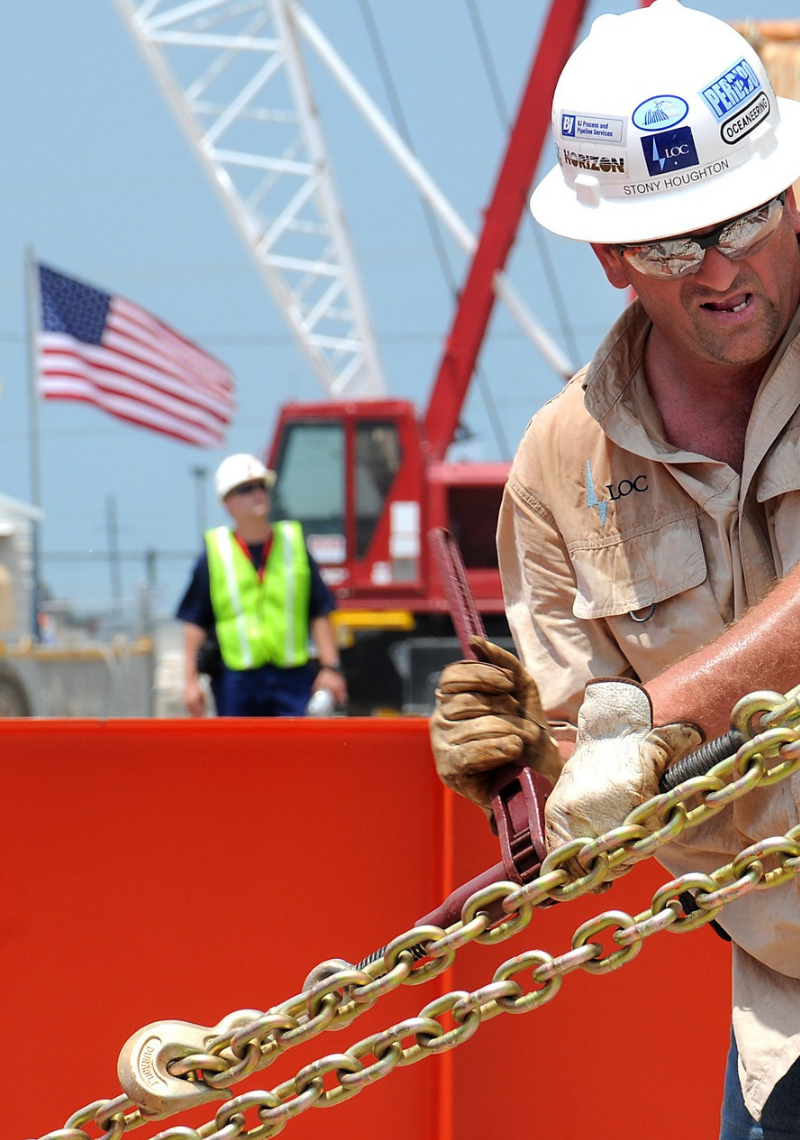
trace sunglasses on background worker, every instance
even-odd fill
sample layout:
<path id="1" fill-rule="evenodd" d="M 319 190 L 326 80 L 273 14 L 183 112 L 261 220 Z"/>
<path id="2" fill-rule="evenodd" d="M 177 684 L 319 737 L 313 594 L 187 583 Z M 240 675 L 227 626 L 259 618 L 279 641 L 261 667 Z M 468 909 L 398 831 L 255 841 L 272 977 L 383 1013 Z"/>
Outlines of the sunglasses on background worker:
<path id="1" fill-rule="evenodd" d="M 241 484 L 231 489 L 228 493 L 231 496 L 243 496 L 251 493 L 257 490 L 267 491 L 268 489 L 264 481 L 259 480 Z"/>

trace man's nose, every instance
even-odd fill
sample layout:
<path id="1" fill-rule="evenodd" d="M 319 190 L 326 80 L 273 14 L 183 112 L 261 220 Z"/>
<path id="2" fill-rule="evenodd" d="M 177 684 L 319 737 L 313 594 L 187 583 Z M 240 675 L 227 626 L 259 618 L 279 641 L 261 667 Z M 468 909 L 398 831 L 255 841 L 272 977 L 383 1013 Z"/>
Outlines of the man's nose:
<path id="1" fill-rule="evenodd" d="M 705 250 L 705 255 L 702 265 L 694 276 L 695 280 L 722 292 L 729 288 L 737 276 L 739 267 L 737 263 L 724 256 L 715 245 Z"/>

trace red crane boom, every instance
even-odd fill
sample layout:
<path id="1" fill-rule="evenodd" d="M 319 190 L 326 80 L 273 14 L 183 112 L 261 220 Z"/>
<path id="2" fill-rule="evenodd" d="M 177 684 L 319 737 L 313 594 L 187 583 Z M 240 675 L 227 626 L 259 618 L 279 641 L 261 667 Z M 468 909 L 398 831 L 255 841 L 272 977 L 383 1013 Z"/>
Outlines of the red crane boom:
<path id="1" fill-rule="evenodd" d="M 443 460 L 453 438 L 495 300 L 493 284 L 495 275 L 504 265 L 514 240 L 538 163 L 549 122 L 552 99 L 558 77 L 571 52 L 588 0 L 553 0 L 491 200 L 486 210 L 480 238 L 445 345 L 423 425 L 433 459 Z"/>

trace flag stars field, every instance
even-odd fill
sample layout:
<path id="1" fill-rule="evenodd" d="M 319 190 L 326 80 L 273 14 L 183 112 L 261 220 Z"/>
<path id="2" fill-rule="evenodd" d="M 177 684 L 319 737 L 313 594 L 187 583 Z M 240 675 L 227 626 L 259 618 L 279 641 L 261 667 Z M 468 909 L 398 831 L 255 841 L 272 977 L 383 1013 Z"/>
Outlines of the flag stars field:
<path id="1" fill-rule="evenodd" d="M 133 302 L 73 279 L 41 263 L 38 267 L 41 319 L 37 349 L 39 394 L 44 398 L 85 401 L 124 421 L 197 445 L 212 448 L 223 443 L 235 408 L 234 379 L 227 366 Z"/>

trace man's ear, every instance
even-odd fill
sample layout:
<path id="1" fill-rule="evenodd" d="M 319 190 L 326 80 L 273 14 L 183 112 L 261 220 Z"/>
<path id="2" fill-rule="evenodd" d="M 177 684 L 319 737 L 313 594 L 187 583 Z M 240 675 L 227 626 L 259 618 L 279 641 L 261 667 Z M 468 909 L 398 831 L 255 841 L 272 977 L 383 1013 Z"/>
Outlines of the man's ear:
<path id="1" fill-rule="evenodd" d="M 789 187 L 786 192 L 785 209 L 792 221 L 794 232 L 800 235 L 800 214 L 794 193 L 793 187 Z"/>
<path id="2" fill-rule="evenodd" d="M 626 289 L 632 286 L 626 262 L 613 246 L 591 243 L 591 247 L 599 261 L 610 284 L 617 289 Z"/>

